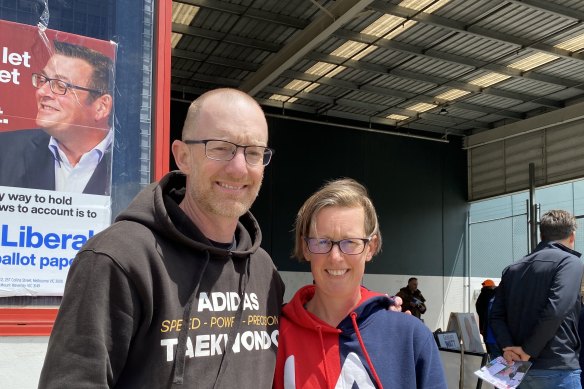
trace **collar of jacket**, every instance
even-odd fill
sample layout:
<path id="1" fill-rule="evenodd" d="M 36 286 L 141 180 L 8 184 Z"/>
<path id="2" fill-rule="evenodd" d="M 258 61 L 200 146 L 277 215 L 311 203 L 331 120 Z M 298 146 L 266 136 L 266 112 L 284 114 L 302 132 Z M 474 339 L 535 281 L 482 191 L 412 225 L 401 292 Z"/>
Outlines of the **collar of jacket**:
<path id="1" fill-rule="evenodd" d="M 545 249 L 553 249 L 553 248 L 562 250 L 578 257 L 579 258 L 581 257 L 581 253 L 572 249 L 569 248 L 561 243 L 560 243 L 556 241 L 541 241 L 536 247 L 534 251 L 535 252 Z"/>

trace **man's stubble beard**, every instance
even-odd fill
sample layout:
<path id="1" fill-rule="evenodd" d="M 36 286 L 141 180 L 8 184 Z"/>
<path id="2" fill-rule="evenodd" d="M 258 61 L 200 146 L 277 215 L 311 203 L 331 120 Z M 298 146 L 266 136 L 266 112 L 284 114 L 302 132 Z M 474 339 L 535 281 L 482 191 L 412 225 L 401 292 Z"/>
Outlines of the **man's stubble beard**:
<path id="1" fill-rule="evenodd" d="M 256 191 L 251 193 L 251 197 L 247 198 L 234 200 L 229 198 L 220 200 L 216 199 L 213 195 L 212 191 L 204 191 L 197 187 L 194 188 L 192 197 L 195 203 L 200 205 L 201 208 L 210 213 L 219 216 L 230 218 L 238 218 L 244 215 L 251 207 L 257 198 L 263 182 L 263 173 Z"/>

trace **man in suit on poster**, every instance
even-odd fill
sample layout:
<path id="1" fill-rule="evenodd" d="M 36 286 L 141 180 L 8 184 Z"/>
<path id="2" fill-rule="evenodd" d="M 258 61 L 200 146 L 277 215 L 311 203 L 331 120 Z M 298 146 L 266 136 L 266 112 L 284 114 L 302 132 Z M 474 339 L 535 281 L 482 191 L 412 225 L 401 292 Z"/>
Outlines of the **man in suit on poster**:
<path id="1" fill-rule="evenodd" d="M 7 186 L 104 195 L 109 195 L 111 188 L 111 150 L 113 142 L 113 132 L 111 128 L 113 101 L 112 95 L 114 67 L 111 58 L 87 47 L 55 41 L 54 52 L 43 69 L 38 73 L 33 73 L 32 78 L 37 106 L 36 123 L 39 129 L 0 132 L 0 186 Z"/>

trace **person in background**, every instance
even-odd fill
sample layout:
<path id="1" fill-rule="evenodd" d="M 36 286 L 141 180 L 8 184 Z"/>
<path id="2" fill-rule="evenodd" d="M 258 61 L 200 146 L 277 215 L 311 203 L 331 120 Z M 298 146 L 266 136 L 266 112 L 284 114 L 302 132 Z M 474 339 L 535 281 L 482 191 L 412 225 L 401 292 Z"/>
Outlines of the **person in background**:
<path id="1" fill-rule="evenodd" d="M 479 319 L 479 327 L 480 333 L 485 339 L 486 335 L 486 331 L 488 323 L 488 313 L 489 301 L 494 297 L 495 293 L 496 286 L 493 280 L 487 279 L 482 282 L 482 287 L 479 295 L 475 304 L 476 311 L 478 315 Z"/>
<path id="2" fill-rule="evenodd" d="M 111 152 L 113 141 L 112 120 L 114 71 L 113 62 L 109 57 L 89 48 L 65 42 L 54 41 L 54 52 L 43 69 L 32 75 L 32 84 L 36 89 L 35 95 L 37 103 L 36 129 L 0 132 L 0 186 L 7 186 L 90 194 L 109 195 L 111 191 Z"/>
<path id="3" fill-rule="evenodd" d="M 488 310 L 486 332 L 486 336 L 484 339 L 485 344 L 489 358 L 489 360 L 493 360 L 502 355 L 502 352 L 496 341 L 496 338 L 492 328 L 489 322 L 490 320 L 490 316 L 492 308 L 495 299 L 494 295 L 490 300 L 488 306 Z"/>
<path id="4" fill-rule="evenodd" d="M 488 323 L 489 313 L 495 294 L 496 285 L 492 279 L 487 279 L 482 282 L 481 291 L 475 304 L 476 311 L 479 319 L 479 330 L 485 344 L 487 351 L 492 358 L 501 355 L 500 351 L 497 345 L 493 334 Z"/>
<path id="5" fill-rule="evenodd" d="M 532 365 L 521 385 L 521 389 L 558 388 L 581 388 L 579 357 L 581 343 L 577 331 L 581 305 L 580 293 L 583 270 L 580 254 L 574 250 L 577 221 L 570 213 L 562 210 L 551 210 L 541 216 L 540 225 L 541 241 L 532 253 L 505 268 L 502 273 L 501 281 L 497 289 L 490 316 L 490 323 L 497 341 L 503 352 L 503 357 L 508 361 L 531 361 Z"/>
<path id="6" fill-rule="evenodd" d="M 265 167 L 270 162 L 273 151 L 267 147 L 268 133 L 267 122 L 260 106 L 248 95 L 235 89 L 218 89 L 203 94 L 191 104 L 182 132 L 182 140 L 173 141 L 172 149 L 179 171 L 171 172 L 139 193 L 127 209 L 118 216 L 114 224 L 88 241 L 78 253 L 69 272 L 62 302 L 50 339 L 39 385 L 39 389 L 84 388 L 158 388 L 183 387 L 194 388 L 271 388 L 276 360 L 279 316 L 283 299 L 284 285 L 270 257 L 260 246 L 262 236 L 258 223 L 248 210 L 258 195 Z"/>
<path id="7" fill-rule="evenodd" d="M 407 286 L 403 287 L 399 291 L 396 295 L 402 298 L 403 302 L 402 309 L 403 312 L 410 311 L 412 315 L 420 319 L 422 314 L 426 313 L 426 307 L 425 302 L 426 300 L 418 288 L 418 278 L 413 277 L 408 280 Z"/>
<path id="8" fill-rule="evenodd" d="M 433 335 L 423 323 L 413 317 L 388 309 L 392 303 L 387 295 L 370 291 L 361 285 L 366 265 L 381 249 L 382 240 L 376 212 L 364 186 L 351 179 L 338 179 L 326 184 L 306 200 L 298 212 L 295 225 L 295 238 L 294 257 L 309 263 L 314 283 L 301 288 L 283 308 L 280 324 L 280 333 L 274 385 L 274 389 L 313 388 L 418 388 L 430 389 L 447 387 L 439 354 Z"/>

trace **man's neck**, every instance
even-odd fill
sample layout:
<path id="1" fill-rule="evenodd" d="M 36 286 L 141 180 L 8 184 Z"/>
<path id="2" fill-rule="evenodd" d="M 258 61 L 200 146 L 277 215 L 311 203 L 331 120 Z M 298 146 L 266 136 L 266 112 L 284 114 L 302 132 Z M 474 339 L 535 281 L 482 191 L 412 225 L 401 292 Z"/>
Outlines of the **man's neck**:
<path id="1" fill-rule="evenodd" d="M 71 166 L 76 166 L 79 162 L 82 156 L 89 150 L 80 152 L 76 150 L 74 146 L 70 147 L 71 145 L 68 144 L 64 142 L 58 142 L 59 148 L 63 153 L 66 157 Z"/>
<path id="2" fill-rule="evenodd" d="M 238 222 L 238 219 L 229 218 L 218 215 L 213 215 L 211 216 L 204 212 L 201 212 L 198 207 L 194 206 L 191 199 L 186 195 L 179 205 L 179 206 L 191 220 L 199 229 L 204 236 L 209 240 L 221 243 L 227 243 L 232 242 Z"/>
<path id="3" fill-rule="evenodd" d="M 570 239 L 572 238 L 570 237 L 567 238 L 562 240 L 559 240 L 555 241 L 556 244 L 557 243 L 559 243 L 566 247 L 572 249 L 570 250 L 574 250 L 574 243 L 575 243 L 574 239 Z M 550 242 L 553 244 L 554 242 Z"/>
<path id="4" fill-rule="evenodd" d="M 107 130 L 103 130 L 103 134 L 100 133 L 96 136 L 88 137 L 87 133 L 80 131 L 81 136 L 67 139 L 61 139 L 53 138 L 57 141 L 60 150 L 64 153 L 71 165 L 74 166 L 79 162 L 83 155 L 97 147 L 107 136 L 110 132 Z"/>

